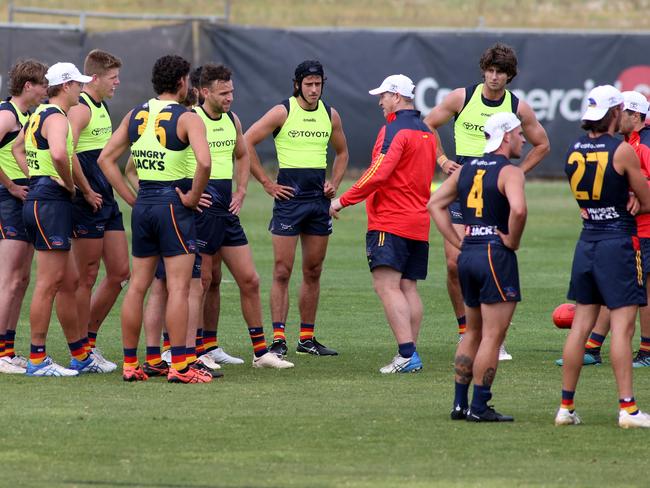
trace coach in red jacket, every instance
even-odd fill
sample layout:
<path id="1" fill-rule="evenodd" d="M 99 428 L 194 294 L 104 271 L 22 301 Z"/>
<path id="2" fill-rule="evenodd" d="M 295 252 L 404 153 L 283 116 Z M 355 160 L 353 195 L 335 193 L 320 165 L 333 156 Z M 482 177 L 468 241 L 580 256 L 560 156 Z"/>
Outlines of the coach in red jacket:
<path id="1" fill-rule="evenodd" d="M 398 353 L 389 364 L 380 369 L 380 373 L 398 373 L 419 371 L 423 366 L 415 349 L 422 318 L 422 303 L 417 290 L 417 280 L 426 279 L 428 260 L 428 241 L 430 222 L 426 207 L 430 196 L 430 186 L 435 168 L 436 139 L 420 118 L 420 113 L 414 109 L 413 100 L 414 85 L 410 78 L 401 74 L 387 77 L 378 88 L 368 91 L 372 95 L 379 95 L 379 102 L 388 123 L 381 128 L 374 146 L 371 165 L 353 187 L 331 203 L 330 214 L 335 217 L 342 208 L 367 200 L 368 231 L 366 237 L 367 259 L 372 274 L 374 287 L 383 304 L 386 316 L 398 342 Z"/>

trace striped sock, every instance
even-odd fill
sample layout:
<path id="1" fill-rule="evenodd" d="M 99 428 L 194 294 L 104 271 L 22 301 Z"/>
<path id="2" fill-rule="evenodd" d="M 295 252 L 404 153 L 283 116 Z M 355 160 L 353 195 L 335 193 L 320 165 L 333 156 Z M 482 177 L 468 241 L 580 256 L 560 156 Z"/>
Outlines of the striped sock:
<path id="1" fill-rule="evenodd" d="M 650 337 L 645 337 L 641 336 L 640 340 L 640 344 L 639 351 L 642 352 L 650 353 Z"/>
<path id="2" fill-rule="evenodd" d="M 4 357 L 5 355 L 5 335 L 0 335 L 0 357 Z"/>
<path id="3" fill-rule="evenodd" d="M 300 327 L 300 331 L 299 340 L 301 341 L 305 341 L 313 339 L 314 335 L 314 324 L 310 324 L 302 323 L 301 321 Z"/>
<path id="4" fill-rule="evenodd" d="M 68 343 L 69 349 L 72 357 L 79 361 L 85 361 L 88 357 L 88 353 L 87 353 L 82 339 L 72 343 Z"/>
<path id="5" fill-rule="evenodd" d="M 152 347 L 148 346 L 146 348 L 146 362 L 154 366 L 158 365 L 162 362 L 161 355 L 161 348 L 156 346 Z"/>
<path id="6" fill-rule="evenodd" d="M 123 348 L 124 356 L 124 360 L 123 367 L 132 367 L 137 368 L 139 365 L 137 354 L 137 348 Z"/>
<path id="7" fill-rule="evenodd" d="M 171 367 L 179 372 L 186 372 L 188 364 L 186 360 L 186 348 L 183 346 L 173 346 L 169 349 L 171 349 L 172 361 Z"/>
<path id="8" fill-rule="evenodd" d="M 263 327 L 258 327 L 256 328 L 250 328 L 248 329 L 254 352 L 255 357 L 260 357 L 268 352 L 268 351 L 264 335 Z"/>
<path id="9" fill-rule="evenodd" d="M 217 331 L 213 331 L 203 330 L 203 342 L 204 352 L 206 353 L 218 348 L 218 344 Z"/>
<path id="10" fill-rule="evenodd" d="M 585 349 L 593 353 L 599 353 L 605 339 L 605 336 L 592 332 L 586 344 Z"/>
<path id="11" fill-rule="evenodd" d="M 458 329 L 458 333 L 459 335 L 463 335 L 466 331 L 466 317 L 464 314 L 463 316 L 457 317 Z"/>
<path id="12" fill-rule="evenodd" d="M 574 401 L 575 391 L 562 390 L 561 395 L 561 408 L 566 409 L 572 412 L 575 410 Z"/>
<path id="13" fill-rule="evenodd" d="M 87 336 L 81 339 L 83 344 L 84 349 L 87 354 L 90 354 L 92 351 L 92 349 L 90 345 L 89 339 Z"/>
<path id="14" fill-rule="evenodd" d="M 91 348 L 94 349 L 96 346 L 97 332 L 93 332 L 89 331 L 88 334 L 88 340 Z"/>
<path id="15" fill-rule="evenodd" d="M 197 356 L 204 354 L 205 350 L 203 342 L 203 329 L 197 329 L 195 341 L 196 341 L 196 352 Z"/>
<path id="16" fill-rule="evenodd" d="M 15 330 L 8 329 L 5 334 L 4 349 L 4 356 L 15 357 L 14 343 L 16 334 Z"/>
<path id="17" fill-rule="evenodd" d="M 278 340 L 282 340 L 286 342 L 285 329 L 285 323 L 281 322 L 274 322 L 272 323 L 273 331 L 273 339 L 274 341 Z"/>
<path id="18" fill-rule="evenodd" d="M 634 397 L 629 398 L 619 399 L 620 410 L 626 410 L 628 414 L 632 415 L 636 415 L 639 411 L 635 401 Z"/>
<path id="19" fill-rule="evenodd" d="M 41 364 L 45 360 L 46 356 L 46 345 L 38 345 L 30 344 L 30 357 L 29 361 L 34 365 Z"/>
<path id="20" fill-rule="evenodd" d="M 197 361 L 197 357 L 196 348 L 194 347 L 186 347 L 185 350 L 185 359 L 188 365 L 193 363 Z"/>
<path id="21" fill-rule="evenodd" d="M 168 333 L 167 332 L 163 332 L 163 345 L 162 350 L 163 352 L 168 350 L 172 347 L 171 346 Z"/>

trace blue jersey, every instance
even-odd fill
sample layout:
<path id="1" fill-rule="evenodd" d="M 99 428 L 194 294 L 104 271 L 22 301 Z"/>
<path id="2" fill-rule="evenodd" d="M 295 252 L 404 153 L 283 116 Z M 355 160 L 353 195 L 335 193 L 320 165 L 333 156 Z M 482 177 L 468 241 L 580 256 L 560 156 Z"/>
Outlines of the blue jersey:
<path id="1" fill-rule="evenodd" d="M 614 155 L 621 141 L 608 134 L 604 134 L 596 138 L 591 138 L 587 135 L 583 135 L 572 145 L 567 153 L 565 169 L 572 191 L 580 209 L 583 220 L 583 228 L 580 239 L 587 241 L 597 241 L 610 238 L 630 236 L 636 234 L 636 221 L 626 208 L 629 196 L 629 183 L 627 177 L 616 172 L 613 165 Z"/>
<path id="2" fill-rule="evenodd" d="M 461 168 L 458 183 L 458 193 L 465 230 L 465 242 L 486 242 L 495 239 L 497 229 L 503 233 L 508 235 L 508 222 L 510 211 L 509 203 L 505 195 L 500 192 L 498 186 L 498 178 L 502 169 L 512 163 L 504 156 L 490 153 L 465 163 Z"/>
<path id="3" fill-rule="evenodd" d="M 649 147 L 650 147 L 650 128 L 649 126 L 645 126 L 640 130 L 638 132 L 641 143 Z"/>

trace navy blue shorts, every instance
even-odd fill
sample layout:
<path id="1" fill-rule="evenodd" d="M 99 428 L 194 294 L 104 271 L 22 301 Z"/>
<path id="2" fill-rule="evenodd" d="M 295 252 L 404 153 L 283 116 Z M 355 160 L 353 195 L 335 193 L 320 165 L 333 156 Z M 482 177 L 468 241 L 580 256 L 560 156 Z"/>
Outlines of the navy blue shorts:
<path id="1" fill-rule="evenodd" d="M 105 203 L 97 212 L 93 212 L 92 207 L 84 200 L 82 196 L 77 196 L 73 202 L 73 238 L 79 238 L 102 239 L 106 231 L 124 231 L 122 214 L 117 203 L 113 201 L 109 203 Z"/>
<path id="2" fill-rule="evenodd" d="M 389 267 L 402 273 L 402 278 L 412 280 L 422 280 L 426 279 L 428 268 L 428 254 L 429 246 L 428 242 L 415 240 L 402 237 L 384 231 L 368 231 L 366 235 L 366 248 L 368 264 L 371 271 L 378 267 L 383 266 Z"/>
<path id="3" fill-rule="evenodd" d="M 195 279 L 201 278 L 201 271 L 202 259 L 200 254 L 196 253 L 192 273 L 192 278 Z M 166 271 L 164 263 L 164 259 L 160 258 L 157 265 L 155 272 L 155 279 L 166 280 Z"/>
<path id="4" fill-rule="evenodd" d="M 588 241 L 578 240 L 575 250 L 569 289 L 567 297 L 581 304 L 596 304 L 605 305 L 611 309 L 632 305 L 646 305 L 645 275 L 643 269 L 642 259 L 639 241 L 637 237 L 623 237 L 592 242 Z"/>
<path id="5" fill-rule="evenodd" d="M 132 255 L 136 257 L 148 257 L 157 255 L 164 256 L 172 256 L 186 254 L 192 254 L 196 252 L 196 232 L 194 212 L 180 204 L 144 203 L 136 201 L 132 214 Z"/>
<path id="6" fill-rule="evenodd" d="M 517 258 L 515 252 L 508 248 L 498 241 L 472 243 L 464 242 L 458 259 L 458 275 L 464 301 L 468 307 L 478 307 L 482 304 L 490 304 L 502 302 L 520 302 L 521 298 Z"/>
<path id="7" fill-rule="evenodd" d="M 639 238 L 640 246 L 641 250 L 643 271 L 646 275 L 650 274 L 650 238 Z"/>
<path id="8" fill-rule="evenodd" d="M 238 216 L 232 214 L 223 216 L 205 211 L 196 216 L 197 240 L 197 246 L 200 253 L 211 255 L 216 254 L 222 246 L 240 246 L 247 245 L 248 241 L 240 222 Z"/>
<path id="9" fill-rule="evenodd" d="M 451 217 L 452 224 L 464 224 L 463 219 L 462 211 L 461 209 L 460 200 L 456 200 L 448 206 L 448 211 Z"/>
<path id="10" fill-rule="evenodd" d="M 0 200 L 0 239 L 24 241 L 31 242 L 27 234 L 23 218 L 23 201 L 10 195 L 9 197 Z"/>
<path id="11" fill-rule="evenodd" d="M 329 236 L 332 232 L 332 219 L 329 214 L 330 200 L 324 197 L 313 200 L 301 200 L 297 199 L 283 200 L 275 200 L 273 211 L 273 215 L 269 225 L 269 229 L 273 235 L 288 236 L 293 236 L 301 234 Z"/>
<path id="12" fill-rule="evenodd" d="M 29 240 L 37 251 L 60 250 L 70 250 L 72 238 L 72 203 L 68 200 L 27 200 L 23 207 L 23 219 Z"/>

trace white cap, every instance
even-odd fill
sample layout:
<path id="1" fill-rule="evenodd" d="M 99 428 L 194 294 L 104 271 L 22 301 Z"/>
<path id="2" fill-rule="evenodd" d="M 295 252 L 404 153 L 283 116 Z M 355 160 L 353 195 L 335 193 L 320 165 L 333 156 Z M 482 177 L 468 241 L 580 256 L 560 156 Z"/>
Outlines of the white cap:
<path id="1" fill-rule="evenodd" d="M 588 104 L 585 112 L 582 117 L 582 120 L 597 121 L 602 119 L 610 108 L 617 106 L 623 103 L 623 97 L 620 91 L 611 85 L 602 85 L 594 88 L 589 92 L 587 99 Z"/>
<path id="2" fill-rule="evenodd" d="M 85 83 L 92 81 L 92 77 L 81 74 L 73 63 L 59 62 L 51 66 L 50 66 L 45 75 L 45 76 L 48 81 L 49 86 L 56 86 L 71 81 L 75 81 Z"/>
<path id="3" fill-rule="evenodd" d="M 521 125 L 521 122 L 517 116 L 511 112 L 499 112 L 489 117 L 484 126 L 484 131 L 487 141 L 484 149 L 484 153 L 490 153 L 496 151 L 500 146 L 503 140 L 505 134 L 513 130 Z"/>
<path id="4" fill-rule="evenodd" d="M 396 93 L 409 98 L 413 98 L 415 86 L 410 78 L 401 74 L 396 75 L 392 75 L 385 78 L 379 87 L 369 91 L 369 94 L 374 95 L 379 95 L 386 92 Z"/>
<path id="5" fill-rule="evenodd" d="M 646 97 L 642 94 L 636 91 L 626 91 L 622 92 L 624 107 L 625 110 L 629 110 L 643 114 L 647 114 L 650 105 Z"/>

